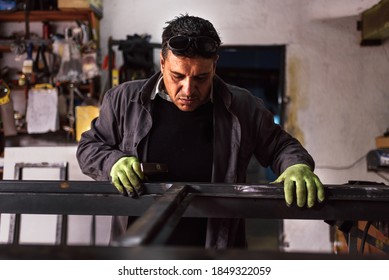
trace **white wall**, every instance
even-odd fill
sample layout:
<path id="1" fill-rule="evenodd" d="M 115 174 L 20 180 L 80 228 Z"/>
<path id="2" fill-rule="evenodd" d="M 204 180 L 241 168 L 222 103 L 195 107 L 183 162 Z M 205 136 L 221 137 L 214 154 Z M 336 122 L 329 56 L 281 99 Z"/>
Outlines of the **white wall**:
<path id="1" fill-rule="evenodd" d="M 101 38 L 103 55 L 107 53 L 106 41 L 110 35 L 115 39 L 124 39 L 126 35 L 147 33 L 152 35 L 152 42 L 160 43 L 162 30 L 166 22 L 181 14 L 187 13 L 209 19 L 218 31 L 224 44 L 261 45 L 283 44 L 287 46 L 286 94 L 292 99 L 288 111 L 286 129 L 303 142 L 314 157 L 318 167 L 316 171 L 325 184 L 341 184 L 351 180 L 366 180 L 382 182 L 382 178 L 366 171 L 366 164 L 364 160 L 351 169 L 337 171 L 320 167 L 340 167 L 349 165 L 375 147 L 374 137 L 382 135 L 389 126 L 389 80 L 387 76 L 389 72 L 389 42 L 377 47 L 363 47 L 359 46 L 361 33 L 355 28 L 361 12 L 379 2 L 378 0 L 245 0 L 238 1 L 234 0 L 168 0 L 164 1 L 144 0 L 104 0 L 104 17 L 101 22 Z"/>

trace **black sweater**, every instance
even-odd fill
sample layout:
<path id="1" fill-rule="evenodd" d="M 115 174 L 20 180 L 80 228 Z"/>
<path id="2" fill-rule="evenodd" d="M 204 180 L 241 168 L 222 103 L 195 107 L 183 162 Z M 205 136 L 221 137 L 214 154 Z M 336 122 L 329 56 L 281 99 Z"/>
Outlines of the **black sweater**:
<path id="1" fill-rule="evenodd" d="M 149 177 L 152 181 L 187 182 L 210 182 L 212 174 L 213 150 L 213 104 L 209 102 L 201 106 L 194 111 L 190 112 L 181 111 L 174 103 L 164 100 L 157 95 L 154 105 L 153 114 L 153 126 L 150 133 L 148 148 L 148 162 L 167 163 L 169 171 L 168 174 Z"/>

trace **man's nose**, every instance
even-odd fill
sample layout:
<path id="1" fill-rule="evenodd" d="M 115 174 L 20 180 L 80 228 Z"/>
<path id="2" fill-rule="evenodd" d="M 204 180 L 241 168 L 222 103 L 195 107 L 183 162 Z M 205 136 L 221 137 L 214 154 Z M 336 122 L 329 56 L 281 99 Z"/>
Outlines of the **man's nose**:
<path id="1" fill-rule="evenodd" d="M 182 87 L 182 91 L 185 95 L 190 96 L 193 92 L 194 86 L 194 82 L 189 78 L 188 78 L 184 80 L 183 83 Z"/>

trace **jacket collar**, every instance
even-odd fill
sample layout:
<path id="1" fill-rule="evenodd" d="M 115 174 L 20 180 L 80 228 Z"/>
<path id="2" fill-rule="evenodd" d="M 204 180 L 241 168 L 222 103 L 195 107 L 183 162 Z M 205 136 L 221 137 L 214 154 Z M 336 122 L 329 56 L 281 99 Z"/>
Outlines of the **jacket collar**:
<path id="1" fill-rule="evenodd" d="M 148 103 L 150 103 L 152 94 L 155 92 L 155 89 L 158 83 L 158 81 L 161 76 L 161 72 L 159 70 L 158 72 L 148 79 L 147 79 L 145 83 L 141 89 L 140 96 L 141 103 L 144 105 Z"/>
<path id="2" fill-rule="evenodd" d="M 214 94 L 218 94 L 223 102 L 226 108 L 228 109 L 231 107 L 232 97 L 226 83 L 222 80 L 219 76 L 215 75 L 213 83 L 213 88 Z"/>

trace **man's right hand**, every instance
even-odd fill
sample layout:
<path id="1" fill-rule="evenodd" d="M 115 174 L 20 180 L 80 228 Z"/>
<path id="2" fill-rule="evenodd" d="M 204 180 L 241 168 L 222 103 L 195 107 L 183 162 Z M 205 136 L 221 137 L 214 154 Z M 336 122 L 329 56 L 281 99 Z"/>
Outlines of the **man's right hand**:
<path id="1" fill-rule="evenodd" d="M 136 157 L 122 157 L 112 166 L 110 174 L 113 185 L 118 189 L 118 191 L 125 195 L 127 192 L 133 194 L 134 192 L 138 194 L 141 188 L 141 182 L 144 178 L 144 174 L 141 169 L 139 161 Z"/>

